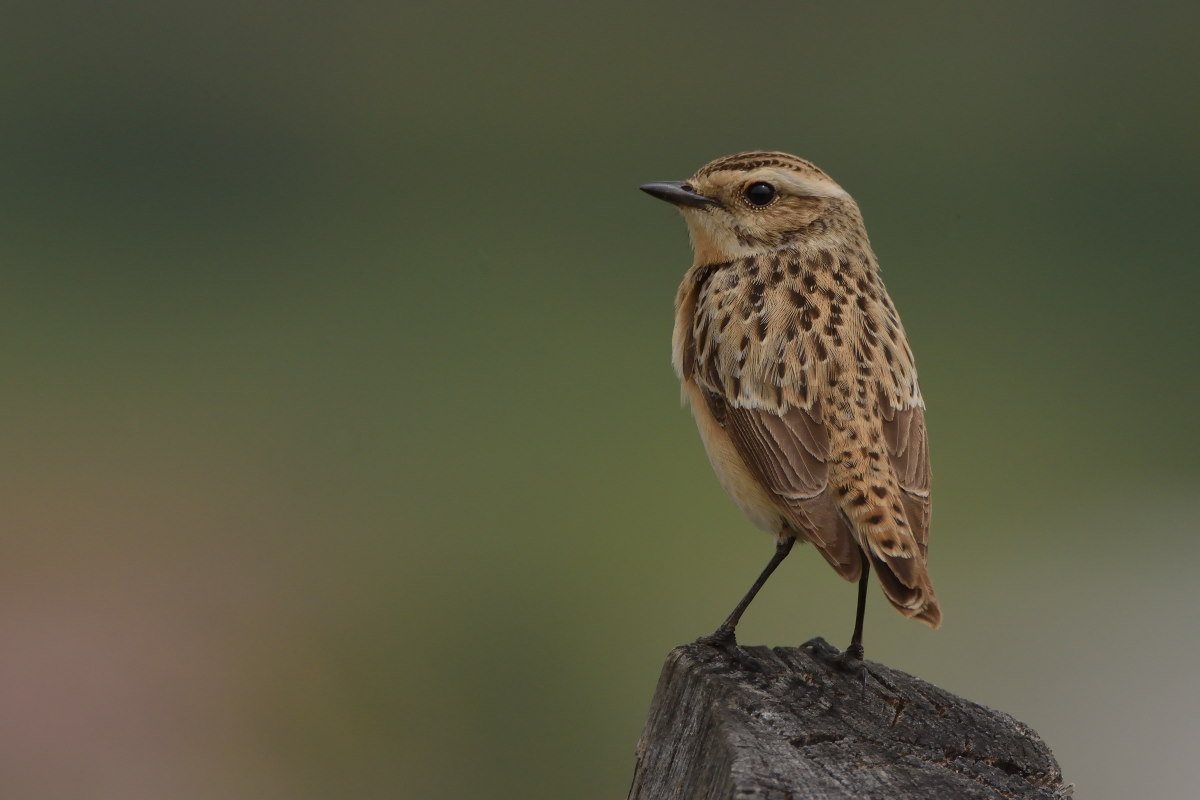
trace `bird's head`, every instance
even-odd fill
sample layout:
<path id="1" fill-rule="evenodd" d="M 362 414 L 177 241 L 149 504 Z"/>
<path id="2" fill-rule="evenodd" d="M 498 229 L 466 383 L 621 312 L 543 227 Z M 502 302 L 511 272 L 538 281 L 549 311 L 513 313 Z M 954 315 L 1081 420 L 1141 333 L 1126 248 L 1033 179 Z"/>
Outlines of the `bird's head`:
<path id="1" fill-rule="evenodd" d="M 697 264 L 714 263 L 788 247 L 823 234 L 839 232 L 844 226 L 837 224 L 848 216 L 861 223 L 855 203 L 842 188 L 821 170 L 806 160 L 782 152 L 754 151 L 723 157 L 704 166 L 685 182 L 662 182 L 643 184 L 641 190 L 677 206 L 687 221 Z"/>

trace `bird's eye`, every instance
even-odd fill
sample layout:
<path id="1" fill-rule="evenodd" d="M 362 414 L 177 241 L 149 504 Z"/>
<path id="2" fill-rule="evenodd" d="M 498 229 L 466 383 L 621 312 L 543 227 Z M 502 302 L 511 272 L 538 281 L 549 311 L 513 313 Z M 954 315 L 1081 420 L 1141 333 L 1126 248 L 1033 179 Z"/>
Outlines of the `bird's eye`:
<path id="1" fill-rule="evenodd" d="M 747 202 L 753 206 L 758 207 L 764 207 L 772 202 L 775 198 L 777 194 L 776 189 L 769 183 L 759 181 L 751 184 L 744 190 L 744 196 Z"/>

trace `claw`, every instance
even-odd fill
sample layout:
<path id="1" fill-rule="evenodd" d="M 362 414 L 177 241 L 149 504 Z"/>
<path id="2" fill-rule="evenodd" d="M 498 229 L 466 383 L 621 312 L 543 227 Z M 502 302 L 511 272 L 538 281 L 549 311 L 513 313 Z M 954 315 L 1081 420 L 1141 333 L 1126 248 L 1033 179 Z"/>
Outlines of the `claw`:
<path id="1" fill-rule="evenodd" d="M 841 671 L 853 673 L 857 672 L 861 677 L 864 695 L 865 697 L 869 672 L 864 657 L 864 651 L 861 643 L 853 643 L 844 651 L 840 651 L 831 645 L 820 636 L 803 643 L 802 647 L 819 660 L 835 667 Z"/>
<path id="2" fill-rule="evenodd" d="M 727 655 L 737 664 L 748 671 L 759 672 L 763 671 L 762 664 L 737 643 L 733 629 L 723 625 L 711 634 L 699 637 L 696 641 L 697 644 L 713 647 Z"/>
<path id="3" fill-rule="evenodd" d="M 863 645 L 859 642 L 852 642 L 842 654 L 842 658 L 849 663 L 860 663 L 864 660 L 865 652 Z"/>
<path id="4" fill-rule="evenodd" d="M 734 629 L 724 625 L 722 625 L 711 634 L 699 637 L 695 643 L 711 646 L 724 651 L 728 651 L 738 646 L 736 640 Z"/>
<path id="5" fill-rule="evenodd" d="M 864 652 L 861 644 L 852 644 L 836 658 L 835 662 L 840 669 L 847 672 L 857 672 L 861 678 L 863 696 L 865 697 L 867 692 L 867 681 L 869 673 L 866 663 L 863 657 Z"/>

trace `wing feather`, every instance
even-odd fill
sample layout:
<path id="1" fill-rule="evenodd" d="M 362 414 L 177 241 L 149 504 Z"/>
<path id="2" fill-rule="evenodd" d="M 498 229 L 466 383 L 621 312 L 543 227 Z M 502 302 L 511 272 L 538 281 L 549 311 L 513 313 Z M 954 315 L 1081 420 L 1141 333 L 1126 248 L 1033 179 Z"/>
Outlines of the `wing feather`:
<path id="1" fill-rule="evenodd" d="M 765 409 L 731 406 L 713 391 L 705 390 L 711 407 L 717 405 L 721 413 L 715 415 L 724 425 L 742 459 L 776 500 L 781 512 L 794 532 L 813 543 L 835 570 L 850 581 L 858 578 L 861 568 L 859 549 L 845 518 L 834 502 L 829 491 L 828 473 L 831 454 L 828 432 L 821 422 L 819 408 L 807 409 L 793 408 L 781 415 Z"/>
<path id="2" fill-rule="evenodd" d="M 923 558 L 927 558 L 931 503 L 930 491 L 931 479 L 927 433 L 923 408 L 917 406 L 898 410 L 881 392 L 880 403 L 883 420 L 883 431 L 894 471 L 903 493 L 901 499 L 908 522 Z"/>

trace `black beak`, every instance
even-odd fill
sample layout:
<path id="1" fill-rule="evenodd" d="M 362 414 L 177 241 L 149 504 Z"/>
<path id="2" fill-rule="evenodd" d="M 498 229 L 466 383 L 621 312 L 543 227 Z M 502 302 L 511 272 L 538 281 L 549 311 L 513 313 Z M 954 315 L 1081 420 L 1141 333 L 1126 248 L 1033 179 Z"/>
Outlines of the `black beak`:
<path id="1" fill-rule="evenodd" d="M 699 194 L 688 184 L 684 182 L 655 182 L 641 185 L 639 189 L 657 198 L 679 206 L 702 208 L 718 205 L 716 200 Z"/>

